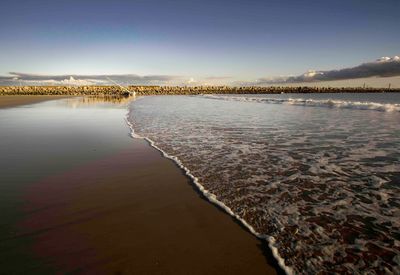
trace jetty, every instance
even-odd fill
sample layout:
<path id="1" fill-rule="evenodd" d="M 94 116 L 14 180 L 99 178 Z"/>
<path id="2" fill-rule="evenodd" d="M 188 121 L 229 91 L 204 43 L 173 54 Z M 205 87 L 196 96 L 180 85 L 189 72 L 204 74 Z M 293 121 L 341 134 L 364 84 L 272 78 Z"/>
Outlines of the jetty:
<path id="1" fill-rule="evenodd" d="M 115 85 L 113 86 L 0 86 L 0 95 L 57 95 L 80 96 L 127 96 L 136 95 L 140 96 L 147 95 L 187 95 L 210 94 L 256 94 L 311 93 L 375 93 L 400 92 L 400 88 L 385 88 L 345 87 L 341 88 L 327 87 L 307 87 L 303 86 L 297 87 L 290 87 L 270 86 L 266 87 L 256 86 L 245 86 L 241 87 L 227 86 L 127 86 Z"/>

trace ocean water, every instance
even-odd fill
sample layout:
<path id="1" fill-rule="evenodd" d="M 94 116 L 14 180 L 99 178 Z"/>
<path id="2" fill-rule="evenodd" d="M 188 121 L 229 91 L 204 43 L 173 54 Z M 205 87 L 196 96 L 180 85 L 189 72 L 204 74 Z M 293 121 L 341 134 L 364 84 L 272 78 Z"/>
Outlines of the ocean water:
<path id="1" fill-rule="evenodd" d="M 276 257 L 287 273 L 307 273 L 396 274 L 400 274 L 400 94 L 381 94 L 254 95 L 155 96 L 139 98 L 131 103 L 127 118 L 136 135 L 150 139 L 151 143 L 181 165 L 210 200 L 218 204 L 240 220 L 256 235 L 267 239 Z"/>

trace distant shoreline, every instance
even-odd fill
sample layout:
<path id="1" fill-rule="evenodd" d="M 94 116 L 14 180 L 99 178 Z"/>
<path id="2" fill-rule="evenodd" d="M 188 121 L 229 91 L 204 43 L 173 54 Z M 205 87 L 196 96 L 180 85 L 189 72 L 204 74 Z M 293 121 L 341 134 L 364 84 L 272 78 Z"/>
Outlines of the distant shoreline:
<path id="1" fill-rule="evenodd" d="M 313 93 L 375 93 L 400 92 L 400 88 L 381 88 L 345 87 L 341 88 L 325 87 L 307 87 L 303 86 L 295 87 L 272 87 L 274 86 L 264 87 L 253 86 L 245 87 L 213 86 L 196 86 L 192 87 L 186 86 L 127 86 L 126 88 L 121 86 L 0 86 L 0 95 L 52 95 L 75 96 L 93 95 L 96 96 L 127 96 L 134 93 L 137 95 L 186 95 L 209 94 L 261 94 L 302 93 L 306 94 Z"/>

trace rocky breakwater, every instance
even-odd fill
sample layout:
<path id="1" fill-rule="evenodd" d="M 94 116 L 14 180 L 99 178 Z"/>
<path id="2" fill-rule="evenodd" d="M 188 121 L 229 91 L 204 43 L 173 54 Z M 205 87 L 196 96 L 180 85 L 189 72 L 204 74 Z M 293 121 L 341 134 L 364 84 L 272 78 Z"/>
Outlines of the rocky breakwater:
<path id="1" fill-rule="evenodd" d="M 376 88 L 342 88 L 320 87 L 275 87 L 277 86 L 265 87 L 252 86 L 246 87 L 216 86 L 130 86 L 126 87 L 116 86 L 0 86 L 0 95 L 59 95 L 82 96 L 128 96 L 134 93 L 137 95 L 185 95 L 208 94 L 269 94 L 292 93 L 371 93 L 394 92 L 400 92 L 400 89 Z"/>
<path id="2" fill-rule="evenodd" d="M 0 95 L 53 95 L 86 96 L 128 96 L 129 92 L 125 89 L 121 87 L 117 86 L 4 86 L 0 87 Z"/>
<path id="3" fill-rule="evenodd" d="M 184 95 L 207 94 L 270 94 L 293 93 L 357 93 L 361 92 L 370 93 L 395 92 L 400 92 L 400 89 L 374 88 L 342 88 L 320 87 L 278 87 L 274 86 L 266 87 L 253 86 L 245 87 L 217 86 L 196 86 L 192 87 L 188 86 L 130 86 L 127 88 L 131 91 L 135 91 L 137 95 Z"/>

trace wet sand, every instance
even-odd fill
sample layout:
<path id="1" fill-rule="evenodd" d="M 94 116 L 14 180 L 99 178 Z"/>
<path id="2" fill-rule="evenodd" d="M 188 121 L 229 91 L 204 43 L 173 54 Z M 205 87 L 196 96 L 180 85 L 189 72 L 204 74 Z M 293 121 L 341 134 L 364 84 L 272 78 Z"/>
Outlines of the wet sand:
<path id="1" fill-rule="evenodd" d="M 97 127 L 90 121 L 82 121 L 100 129 L 92 129 L 87 133 L 76 131 L 71 122 L 69 131 L 73 130 L 73 138 L 61 140 L 42 141 L 48 149 L 52 146 L 71 146 L 73 152 L 77 146 L 88 146 L 88 151 L 79 150 L 75 159 L 83 159 L 85 154 L 93 156 L 77 164 L 72 159 L 61 167 L 56 167 L 50 172 L 43 172 L 38 179 L 23 185 L 19 195 L 22 200 L 21 217 L 16 223 L 17 230 L 14 236 L 8 240 L 9 246 L 16 240 L 27 240 L 20 249 L 28 249 L 32 259 L 39 264 L 32 264 L 24 271 L 34 274 L 76 272 L 82 274 L 276 274 L 275 269 L 271 266 L 273 262 L 266 243 L 259 240 L 243 228 L 228 215 L 207 201 L 199 194 L 190 181 L 173 162 L 165 158 L 143 140 L 133 139 L 128 136 L 129 130 L 122 119 L 111 119 L 100 121 Z M 105 141 L 97 141 L 101 130 L 107 135 L 107 128 L 116 136 L 104 136 Z M 105 150 L 108 145 L 110 150 L 105 153 L 94 155 L 95 151 Z M 54 155 L 55 150 L 49 150 L 49 156 Z M 58 129 L 47 129 L 52 132 L 62 130 Z M 13 270 L 9 263 L 8 270 Z M 19 145 L 16 139 L 15 146 Z M 115 142 L 118 146 L 112 147 Z M 18 270 L 23 270 L 20 265 Z"/>
<path id="2" fill-rule="evenodd" d="M 44 101 L 51 100 L 60 99 L 68 97 L 68 96 L 45 95 L 37 95 L 33 96 L 29 95 L 6 95 L 4 96 L 0 96 L 0 108 L 7 108 L 14 107 L 19 105 L 23 105 L 36 103 Z"/>

